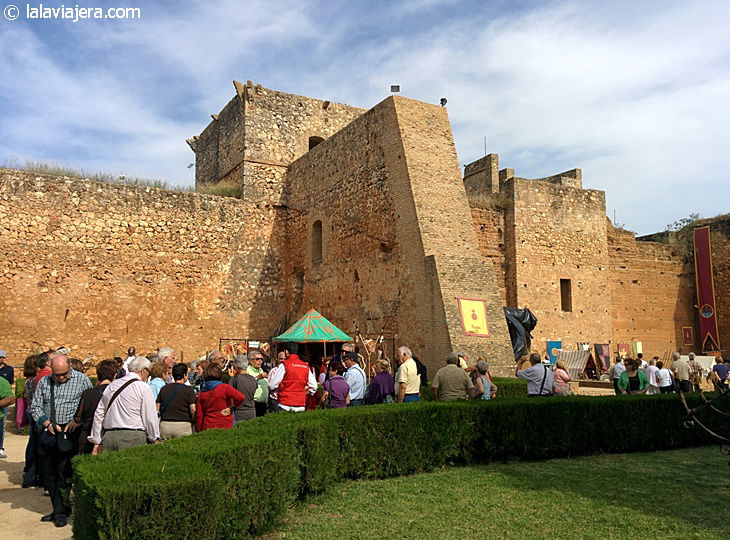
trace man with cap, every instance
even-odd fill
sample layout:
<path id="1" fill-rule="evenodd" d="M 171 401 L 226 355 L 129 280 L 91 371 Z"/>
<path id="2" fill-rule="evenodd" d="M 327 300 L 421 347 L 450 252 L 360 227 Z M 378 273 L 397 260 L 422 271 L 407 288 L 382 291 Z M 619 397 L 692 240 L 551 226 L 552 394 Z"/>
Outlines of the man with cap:
<path id="1" fill-rule="evenodd" d="M 40 439 L 40 455 L 43 465 L 44 486 L 49 492 L 53 509 L 51 513 L 40 519 L 45 522 L 53 522 L 56 527 L 67 526 L 67 517 L 71 511 L 69 502 L 65 497 L 68 481 L 71 477 L 71 458 L 76 454 L 78 447 L 73 431 L 73 426 L 69 426 L 73 419 L 84 391 L 93 387 L 87 376 L 72 369 L 68 357 L 63 354 L 56 354 L 51 361 L 52 374 L 41 379 L 37 386 L 31 406 L 31 416 L 34 422 L 42 431 Z"/>

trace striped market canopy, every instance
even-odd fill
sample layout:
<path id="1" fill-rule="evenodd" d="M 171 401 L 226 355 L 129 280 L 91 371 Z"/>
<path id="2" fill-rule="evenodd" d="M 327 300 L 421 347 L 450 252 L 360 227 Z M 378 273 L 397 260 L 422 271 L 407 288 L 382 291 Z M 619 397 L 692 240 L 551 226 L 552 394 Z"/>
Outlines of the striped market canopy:
<path id="1" fill-rule="evenodd" d="M 351 342 L 353 339 L 340 330 L 324 317 L 316 310 L 312 308 L 306 314 L 290 327 L 287 331 L 272 340 L 276 342 L 296 342 L 300 343 L 323 342 Z"/>
<path id="2" fill-rule="evenodd" d="M 564 361 L 572 378 L 577 379 L 579 378 L 581 373 L 586 369 L 586 365 L 591 355 L 590 351 L 586 350 L 570 351 L 569 350 L 557 349 L 557 359 Z"/>

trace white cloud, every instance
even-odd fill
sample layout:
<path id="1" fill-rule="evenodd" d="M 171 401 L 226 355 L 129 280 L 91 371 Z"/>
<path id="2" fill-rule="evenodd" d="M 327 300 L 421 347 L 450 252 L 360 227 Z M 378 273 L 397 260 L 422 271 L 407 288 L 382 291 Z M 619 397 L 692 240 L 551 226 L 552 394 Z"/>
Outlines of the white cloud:
<path id="1" fill-rule="evenodd" d="M 415 39 L 396 38 L 370 59 L 379 67 L 371 71 L 370 88 L 382 89 L 392 82 L 400 82 L 406 95 L 433 102 L 446 95 L 462 164 L 482 156 L 484 135 L 488 137 L 489 151 L 500 153 L 503 167 L 515 168 L 518 174 L 530 177 L 545 176 L 575 167 L 584 168 L 584 186 L 607 190 L 610 214 L 615 207 L 626 226 L 647 233 L 694 211 L 709 215 L 727 211 L 717 193 L 722 190 L 722 167 L 730 141 L 730 102 L 726 99 L 730 85 L 730 43 L 725 38 L 730 22 L 730 11 L 714 3 L 683 3 L 635 15 L 623 6 L 611 4 L 612 8 L 590 3 L 553 4 L 520 15 L 489 20 L 477 17 L 470 21 L 447 22 Z M 666 205 L 657 195 L 666 194 Z"/>
<path id="2" fill-rule="evenodd" d="M 618 219 L 639 232 L 650 232 L 695 210 L 707 216 L 728 211 L 721 196 L 729 142 L 730 43 L 726 38 L 730 11 L 723 2 L 556 2 L 515 8 L 513 2 L 463 4 L 449 0 L 424 0 L 412 3 L 252 2 L 213 0 L 206 2 L 165 3 L 143 6 L 142 20 L 96 26 L 88 24 L 60 34 L 61 51 L 29 26 L 4 26 L 0 38 L 0 77 L 3 153 L 35 157 L 67 157 L 70 164 L 190 183 L 193 173 L 185 167 L 193 158 L 183 139 L 200 131 L 233 95 L 231 79 L 252 79 L 264 86 L 367 107 L 384 99 L 390 84 L 400 84 L 404 95 L 435 103 L 445 95 L 462 164 L 482 156 L 485 134 L 490 152 L 500 153 L 501 165 L 533 178 L 577 167 L 584 168 L 584 186 L 607 190 L 608 214 L 617 209 Z"/>
<path id="3" fill-rule="evenodd" d="M 295 40 L 311 34 L 311 26 L 296 2 L 247 2 L 244 9 L 235 0 L 218 0 L 177 6 L 164 12 L 143 5 L 141 20 L 80 24 L 71 28 L 54 27 L 56 41 L 62 43 L 62 50 L 55 50 L 31 23 L 8 26 L 0 36 L 0 49 L 6 52 L 0 58 L 0 87 L 6 100 L 0 107 L 3 119 L 0 130 L 4 143 L 1 156 L 53 160 L 88 170 L 96 168 L 116 174 L 167 178 L 174 183 L 191 184 L 194 173 L 186 167 L 195 158 L 183 140 L 201 131 L 210 119 L 209 114 L 221 110 L 233 93 L 232 78 L 246 78 L 246 62 L 252 58 L 261 58 L 267 47 L 285 47 Z"/>

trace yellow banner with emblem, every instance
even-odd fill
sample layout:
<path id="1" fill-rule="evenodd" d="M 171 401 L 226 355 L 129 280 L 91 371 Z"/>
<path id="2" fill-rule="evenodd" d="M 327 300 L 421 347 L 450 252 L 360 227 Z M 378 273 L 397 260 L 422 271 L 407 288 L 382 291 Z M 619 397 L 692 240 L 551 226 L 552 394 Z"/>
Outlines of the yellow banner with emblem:
<path id="1" fill-rule="evenodd" d="M 486 300 L 477 299 L 457 298 L 460 312 L 462 325 L 464 334 L 479 337 L 491 337 L 486 310 Z"/>

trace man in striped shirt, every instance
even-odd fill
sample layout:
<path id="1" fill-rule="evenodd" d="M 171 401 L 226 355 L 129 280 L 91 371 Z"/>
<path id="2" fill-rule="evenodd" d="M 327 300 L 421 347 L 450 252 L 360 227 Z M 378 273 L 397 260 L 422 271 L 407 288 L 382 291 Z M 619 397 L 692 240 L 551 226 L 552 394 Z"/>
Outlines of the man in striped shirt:
<path id="1" fill-rule="evenodd" d="M 67 523 L 67 517 L 71 511 L 69 503 L 64 497 L 71 471 L 71 459 L 76 453 L 78 445 L 67 425 L 73 420 L 84 390 L 92 388 L 90 380 L 83 374 L 72 369 L 67 356 L 59 353 L 51 361 L 51 375 L 46 376 L 40 380 L 35 391 L 30 411 L 34 422 L 43 432 L 41 441 L 52 442 L 55 436 L 56 443 L 40 449 L 43 466 L 44 485 L 49 492 L 53 508 L 51 513 L 42 517 L 40 521 L 53 522 L 56 527 L 64 527 Z M 69 438 L 61 443 L 61 438 Z"/>

